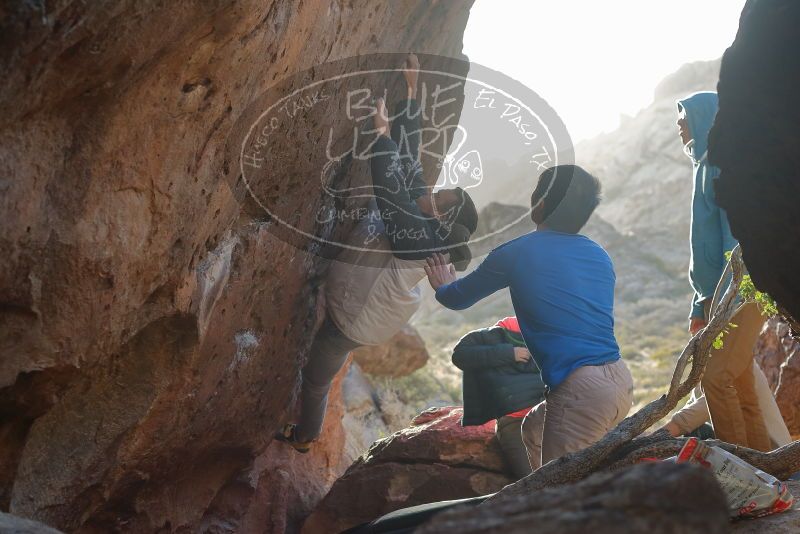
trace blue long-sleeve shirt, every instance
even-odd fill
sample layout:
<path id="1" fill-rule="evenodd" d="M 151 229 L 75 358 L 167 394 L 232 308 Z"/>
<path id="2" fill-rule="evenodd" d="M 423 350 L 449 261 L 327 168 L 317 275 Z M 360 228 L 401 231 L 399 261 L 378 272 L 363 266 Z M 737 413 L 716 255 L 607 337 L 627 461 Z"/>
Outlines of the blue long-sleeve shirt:
<path id="1" fill-rule="evenodd" d="M 436 298 L 443 306 L 458 310 L 467 308 L 496 291 L 508 287 L 524 339 L 541 371 L 544 383 L 552 390 L 559 386 L 573 370 L 586 365 L 598 365 L 618 360 L 620 356 L 614 333 L 613 311 L 615 276 L 611 259 L 602 247 L 585 236 L 542 230 L 528 234 L 504 244 L 493 250 L 476 270 L 467 276 L 436 290 Z"/>

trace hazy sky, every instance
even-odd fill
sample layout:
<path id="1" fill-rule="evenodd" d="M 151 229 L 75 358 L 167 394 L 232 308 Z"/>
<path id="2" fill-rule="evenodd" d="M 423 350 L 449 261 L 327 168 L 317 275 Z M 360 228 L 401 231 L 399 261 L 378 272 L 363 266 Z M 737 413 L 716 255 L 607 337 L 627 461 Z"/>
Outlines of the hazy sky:
<path id="1" fill-rule="evenodd" d="M 651 102 L 654 88 L 665 77 L 686 62 L 714 59 L 721 56 L 735 36 L 744 0 L 477 0 L 471 11 L 464 41 L 464 51 L 471 60 L 500 71 L 524 83 L 548 101 L 564 120 L 575 142 L 617 128 L 621 114 L 632 115 Z"/>

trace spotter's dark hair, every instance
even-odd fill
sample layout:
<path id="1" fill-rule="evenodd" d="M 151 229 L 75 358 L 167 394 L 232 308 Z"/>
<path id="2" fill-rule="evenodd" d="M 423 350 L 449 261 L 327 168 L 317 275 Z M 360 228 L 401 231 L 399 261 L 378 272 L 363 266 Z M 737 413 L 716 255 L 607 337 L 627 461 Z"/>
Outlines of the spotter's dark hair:
<path id="1" fill-rule="evenodd" d="M 601 201 L 601 185 L 598 179 L 577 165 L 558 165 L 545 170 L 540 176 L 536 187 L 531 197 L 531 207 L 534 208 L 543 198 L 544 210 L 538 222 L 545 224 L 549 229 L 566 233 L 579 233 Z"/>

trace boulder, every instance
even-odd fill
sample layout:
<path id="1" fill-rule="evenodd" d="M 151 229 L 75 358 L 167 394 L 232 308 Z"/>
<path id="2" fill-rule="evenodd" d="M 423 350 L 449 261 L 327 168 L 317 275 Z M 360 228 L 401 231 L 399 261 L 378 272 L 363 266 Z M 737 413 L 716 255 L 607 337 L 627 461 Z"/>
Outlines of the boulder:
<path id="1" fill-rule="evenodd" d="M 379 405 L 377 392 L 356 363 L 352 362 L 345 376 L 342 390 L 345 409 L 345 413 L 342 422 L 346 434 L 345 455 L 350 458 L 351 462 L 357 458 L 375 442 L 391 433 L 385 419 L 385 415 Z"/>
<path id="2" fill-rule="evenodd" d="M 480 426 L 460 426 L 464 408 L 456 407 L 443 407 L 426 410 L 416 417 L 408 428 L 402 430 L 385 439 L 377 441 L 352 467 L 356 469 L 360 462 L 366 465 L 387 462 L 409 463 L 413 462 L 434 463 L 444 463 L 450 465 L 463 465 L 500 473 L 504 473 L 505 467 L 501 450 L 494 433 L 494 420 Z"/>
<path id="3" fill-rule="evenodd" d="M 789 316 L 793 316 L 795 328 L 800 324 L 800 224 L 796 210 L 796 200 L 800 195 L 800 159 L 796 156 L 800 132 L 800 103 L 793 88 L 800 84 L 800 56 L 784 52 L 800 48 L 800 4 L 794 0 L 750 1 L 746 4 L 735 41 L 723 56 L 718 86 L 720 107 L 709 137 L 708 160 L 722 170 L 715 189 L 718 204 L 726 210 L 732 232 L 741 245 L 744 261 L 757 287 L 771 295 Z"/>
<path id="4" fill-rule="evenodd" d="M 796 439 L 800 436 L 800 342 L 792 337 L 789 326 L 786 322 L 778 318 L 772 318 L 767 321 L 755 346 L 755 354 L 756 360 L 764 371 L 772 388 L 775 392 L 776 401 L 791 435 Z"/>
<path id="5" fill-rule="evenodd" d="M 596 474 L 578 483 L 550 488 L 528 494 L 517 495 L 487 502 L 471 509 L 456 508 L 440 514 L 414 533 L 423 534 L 443 533 L 476 534 L 500 533 L 507 534 L 526 534 L 532 531 L 563 534 L 616 534 L 620 532 L 630 532 L 654 534 L 722 534 L 730 531 L 726 499 L 711 473 L 700 467 L 659 462 L 634 466 L 617 472 Z"/>
<path id="6" fill-rule="evenodd" d="M 334 485 L 303 526 L 303 534 L 337 532 L 368 521 L 395 510 L 420 504 L 482 495 L 497 491 L 512 481 L 505 471 L 501 451 L 494 435 L 494 423 L 473 427 L 460 427 L 461 408 L 449 407 L 429 410 L 417 417 L 409 427 L 375 443 L 362 457 L 358 459 Z"/>
<path id="7" fill-rule="evenodd" d="M 361 347 L 353 352 L 353 358 L 365 373 L 375 376 L 397 377 L 406 376 L 423 367 L 427 363 L 429 356 L 424 341 L 414 327 L 407 325 L 383 345 Z"/>
<path id="8" fill-rule="evenodd" d="M 780 381 L 781 366 L 788 358 L 787 347 L 791 353 L 792 339 L 788 336 L 789 330 L 788 324 L 779 318 L 775 317 L 767 320 L 762 329 L 754 347 L 754 358 L 764 372 L 771 390 L 775 392 Z"/>
<path id="9" fill-rule="evenodd" d="M 336 480 L 354 460 L 354 456 L 348 456 L 345 444 L 348 438 L 341 422 L 346 410 L 342 397 L 343 382 L 348 370 L 344 369 L 336 378 L 329 394 L 327 415 L 320 438 L 314 443 L 309 453 L 303 454 L 297 452 L 286 444 L 275 440 L 254 460 L 253 464 L 225 484 L 216 494 L 201 519 L 198 530 L 202 532 L 229 532 L 238 534 L 297 533 L 303 521 Z"/>
<path id="10" fill-rule="evenodd" d="M 362 371 L 357 363 L 352 362 L 349 367 L 346 373 L 343 384 L 343 398 L 346 408 L 347 414 L 357 418 L 366 418 L 379 410 L 377 403 L 375 390 Z M 373 439 L 370 444 L 375 441 Z"/>
<path id="11" fill-rule="evenodd" d="M 776 401 L 789 430 L 794 439 L 800 439 L 800 352 L 796 346 L 792 353 L 782 367 L 780 382 L 776 394 Z"/>
<path id="12" fill-rule="evenodd" d="M 358 56 L 366 70 L 373 66 L 360 55 L 392 49 L 459 57 L 470 1 L 339 2 L 332 0 L 189 0 L 181 3 L 144 0 L 135 2 L 12 2 L 4 6 L 0 26 L 0 191 L 0 508 L 73 532 L 195 532 L 212 522 L 214 532 L 232 532 L 244 500 L 277 518 L 310 483 L 307 503 L 322 493 L 341 462 L 330 450 L 301 461 L 269 445 L 273 434 L 289 416 L 296 396 L 299 374 L 319 319 L 318 290 L 324 271 L 318 244 L 303 238 L 286 239 L 277 232 L 278 222 L 252 204 L 230 145 L 256 99 L 284 80 L 312 80 L 322 63 Z M 318 143 L 301 133 L 274 137 L 272 149 L 283 172 L 258 184 L 287 207 L 302 229 L 324 238 L 344 235 L 351 223 L 316 224 L 325 196 L 308 156 Z M 323 100 L 303 115 L 309 123 L 323 124 L 338 108 Z M 284 489 L 276 500 L 247 473 Z M 368 177 L 364 165 L 346 176 L 354 180 Z M 264 453 L 288 464 L 270 464 Z"/>

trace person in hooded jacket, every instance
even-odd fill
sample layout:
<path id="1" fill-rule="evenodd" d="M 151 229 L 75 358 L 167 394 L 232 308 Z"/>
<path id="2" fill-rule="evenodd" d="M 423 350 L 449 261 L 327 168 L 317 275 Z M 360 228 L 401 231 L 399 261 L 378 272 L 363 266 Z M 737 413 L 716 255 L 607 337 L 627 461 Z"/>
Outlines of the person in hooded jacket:
<path id="1" fill-rule="evenodd" d="M 726 214 L 715 202 L 714 184 L 720 170 L 707 162 L 707 140 L 718 109 L 718 95 L 714 92 L 698 92 L 678 101 L 678 127 L 684 150 L 692 161 L 694 182 L 691 212 L 690 242 L 691 254 L 689 278 L 694 293 L 691 305 L 689 332 L 694 335 L 708 324 L 711 303 L 727 262 L 726 254 L 738 246 L 729 226 Z M 753 347 L 764 321 L 756 303 L 744 303 L 731 321 L 735 326 L 724 334 L 722 348 L 713 351 L 701 383 L 716 436 L 723 441 L 763 451 L 771 450 L 771 444 L 755 389 L 755 379 L 753 371 Z"/>
<path id="2" fill-rule="evenodd" d="M 539 371 L 526 346 L 516 317 L 507 317 L 491 327 L 468 332 L 453 349 L 452 362 L 463 371 L 462 384 L 463 410 L 462 426 L 482 425 L 491 420 L 496 419 L 495 431 L 505 458 L 513 474 L 520 479 L 532 472 L 521 430 L 522 422 L 531 408 L 544 400 L 546 390 Z"/>
<path id="3" fill-rule="evenodd" d="M 302 371 L 299 417 L 297 423 L 288 423 L 274 436 L 302 453 L 309 452 L 312 443 L 321 433 L 327 406 L 328 393 L 335 376 L 343 366 L 349 353 L 358 347 L 379 345 L 386 342 L 404 326 L 420 306 L 422 298 L 419 283 L 425 276 L 425 259 L 433 252 L 445 253 L 460 270 L 465 270 L 472 257 L 467 242 L 477 227 L 478 217 L 474 204 L 462 188 L 433 191 L 424 183 L 419 155 L 421 114 L 416 98 L 419 60 L 412 54 L 407 57 L 403 70 L 408 90 L 408 98 L 398 103 L 391 126 L 383 99 L 377 100 L 374 121 L 377 137 L 371 148 L 370 166 L 374 196 L 369 205 L 369 212 L 350 233 L 344 249 L 330 265 L 325 282 L 326 318 L 316 335 L 310 348 L 308 361 Z"/>

